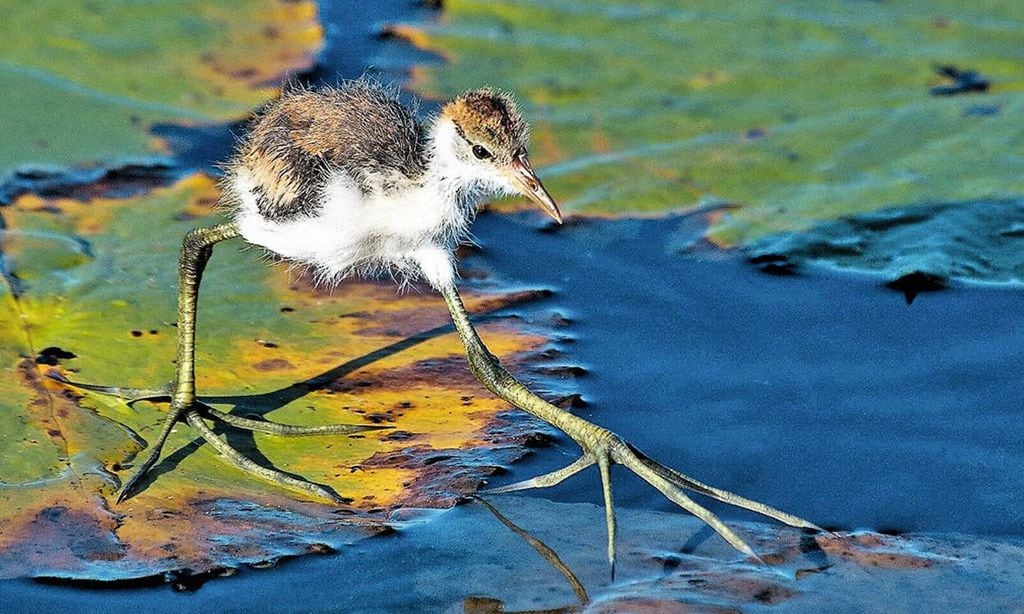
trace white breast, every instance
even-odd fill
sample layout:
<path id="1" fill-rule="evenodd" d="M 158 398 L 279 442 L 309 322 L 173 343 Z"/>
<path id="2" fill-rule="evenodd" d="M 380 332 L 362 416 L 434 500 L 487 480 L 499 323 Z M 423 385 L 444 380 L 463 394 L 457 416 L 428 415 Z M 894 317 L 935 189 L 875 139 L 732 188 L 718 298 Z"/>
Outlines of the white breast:
<path id="1" fill-rule="evenodd" d="M 240 203 L 234 218 L 245 240 L 290 260 L 313 266 L 324 282 L 335 283 L 348 275 L 374 273 L 386 269 L 411 277 L 420 276 L 421 253 L 440 249 L 449 253 L 467 230 L 470 214 L 440 182 L 430 180 L 398 190 L 364 196 L 349 177 L 341 172 L 336 173 L 326 187 L 317 214 L 280 222 L 269 221 L 259 214 L 252 190 L 255 185 L 244 169 L 236 173 L 232 186 Z"/>

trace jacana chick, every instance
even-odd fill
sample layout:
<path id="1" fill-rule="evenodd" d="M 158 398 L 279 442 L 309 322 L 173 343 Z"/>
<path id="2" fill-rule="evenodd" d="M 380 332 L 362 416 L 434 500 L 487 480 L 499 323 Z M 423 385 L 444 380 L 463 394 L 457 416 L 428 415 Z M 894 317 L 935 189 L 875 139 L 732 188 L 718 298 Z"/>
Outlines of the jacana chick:
<path id="1" fill-rule="evenodd" d="M 537 202 L 557 221 L 562 221 L 558 208 L 533 171 L 527 155 L 528 127 L 511 97 L 486 89 L 467 92 L 445 105 L 431 124 L 421 126 L 412 110 L 402 105 L 391 91 L 363 80 L 319 91 L 296 90 L 286 95 L 258 116 L 237 157 L 228 166 L 224 191 L 234 203 L 234 218 L 244 239 L 287 259 L 311 265 L 324 280 L 336 281 L 354 273 L 369 273 L 391 268 L 408 277 L 422 277 L 437 289 L 453 282 L 452 252 L 465 236 L 480 202 L 498 195 L 522 193 Z"/>
<path id="2" fill-rule="evenodd" d="M 183 417 L 207 442 L 238 467 L 272 481 L 337 501 L 340 497 L 325 488 L 254 463 L 214 434 L 203 419 L 215 419 L 234 427 L 285 435 L 348 433 L 381 427 L 341 425 L 308 428 L 291 426 L 219 412 L 196 399 L 194 364 L 196 306 L 201 275 L 216 243 L 237 236 L 285 259 L 314 267 L 322 280 L 334 283 L 347 276 L 390 269 L 407 278 L 423 278 L 442 294 L 466 351 L 472 373 L 494 394 L 562 430 L 583 448 L 583 455 L 569 466 L 536 478 L 490 491 L 501 492 L 553 485 L 596 463 L 599 467 L 605 503 L 609 560 L 614 564 L 615 521 L 609 468 L 614 462 L 626 466 L 677 504 L 702 519 L 740 551 L 755 556 L 749 546 L 714 515 L 684 494 L 686 489 L 778 519 L 793 526 L 817 529 L 811 522 L 702 483 L 653 461 L 615 434 L 539 398 L 503 368 L 477 335 L 457 290 L 453 250 L 464 237 L 480 203 L 495 196 L 522 193 L 560 223 L 560 211 L 532 169 L 527 155 L 528 127 L 512 97 L 489 89 L 471 90 L 446 103 L 437 116 L 425 124 L 388 89 L 365 79 L 319 90 L 292 89 L 256 116 L 236 155 L 228 162 L 222 188 L 232 222 L 191 231 L 183 242 L 179 270 L 177 377 L 172 392 L 79 386 L 138 399 L 171 398 L 171 410 L 148 456 L 121 489 L 119 502 L 131 495 L 157 459 L 174 424 Z"/>

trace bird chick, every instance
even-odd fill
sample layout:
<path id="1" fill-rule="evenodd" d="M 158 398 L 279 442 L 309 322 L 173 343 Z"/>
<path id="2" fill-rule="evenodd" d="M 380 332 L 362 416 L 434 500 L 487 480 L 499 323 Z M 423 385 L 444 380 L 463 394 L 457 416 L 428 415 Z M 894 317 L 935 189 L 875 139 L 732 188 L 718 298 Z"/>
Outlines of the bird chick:
<path id="1" fill-rule="evenodd" d="M 254 119 L 248 137 L 226 168 L 225 194 L 243 238 L 289 260 L 313 266 L 319 279 L 331 284 L 353 274 L 372 274 L 389 269 L 404 278 L 423 278 L 437 288 L 451 283 L 454 269 L 451 254 L 460 241 L 465 240 L 479 204 L 494 196 L 523 194 L 541 205 L 557 222 L 562 220 L 557 206 L 532 169 L 527 152 L 529 131 L 515 101 L 509 96 L 486 88 L 467 92 L 445 104 L 438 115 L 423 125 L 412 109 L 402 105 L 394 91 L 365 79 L 317 91 L 298 89 L 286 93 Z"/>
<path id="2" fill-rule="evenodd" d="M 438 116 L 425 125 L 387 89 L 363 80 L 320 91 L 293 90 L 258 114 L 225 175 L 224 190 L 233 221 L 190 231 L 183 241 L 179 262 L 176 375 L 173 387 L 149 390 L 70 383 L 81 388 L 130 399 L 170 399 L 170 410 L 147 455 L 120 489 L 119 502 L 133 495 L 160 457 L 162 449 L 178 421 L 183 420 L 229 462 L 251 475 L 331 501 L 342 502 L 340 495 L 322 486 L 252 461 L 205 424 L 209 419 L 237 429 L 289 436 L 355 433 L 383 428 L 378 425 L 331 425 L 308 427 L 251 419 L 210 408 L 196 397 L 195 353 L 197 304 L 202 276 L 216 244 L 239 236 L 280 256 L 313 266 L 324 280 L 336 281 L 351 274 L 387 269 L 426 279 L 440 292 L 463 345 L 472 374 L 493 394 L 559 429 L 580 446 L 582 455 L 570 465 L 541 476 L 491 490 L 501 492 L 552 486 L 596 464 L 604 498 L 609 563 L 614 571 L 616 523 L 612 499 L 610 466 L 620 463 L 678 505 L 699 517 L 739 551 L 755 557 L 752 549 L 714 514 L 687 496 L 686 489 L 803 528 L 821 530 L 806 520 L 703 483 L 654 461 L 616 434 L 540 398 L 501 365 L 477 333 L 456 286 L 452 251 L 465 235 L 481 201 L 499 194 L 524 193 L 560 222 L 559 209 L 532 170 L 527 155 L 528 128 L 512 98 L 486 89 L 469 91 L 446 104 Z"/>

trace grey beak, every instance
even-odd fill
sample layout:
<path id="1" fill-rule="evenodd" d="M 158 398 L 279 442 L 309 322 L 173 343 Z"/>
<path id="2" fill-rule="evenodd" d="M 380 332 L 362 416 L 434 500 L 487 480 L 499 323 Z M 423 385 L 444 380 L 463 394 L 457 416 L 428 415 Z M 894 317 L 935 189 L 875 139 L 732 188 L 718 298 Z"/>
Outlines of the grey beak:
<path id="1" fill-rule="evenodd" d="M 562 224 L 562 217 L 557 205 L 533 170 L 531 166 L 525 151 L 521 151 L 514 158 L 511 164 L 511 178 L 514 184 L 519 188 L 520 192 L 542 207 L 557 223 Z"/>

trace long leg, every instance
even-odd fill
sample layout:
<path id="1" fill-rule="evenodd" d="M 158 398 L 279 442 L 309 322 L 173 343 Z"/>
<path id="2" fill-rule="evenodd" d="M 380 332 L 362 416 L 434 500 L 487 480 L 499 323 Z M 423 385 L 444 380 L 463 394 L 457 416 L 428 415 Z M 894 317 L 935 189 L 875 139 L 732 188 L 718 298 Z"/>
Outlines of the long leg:
<path id="1" fill-rule="evenodd" d="M 682 490 L 686 488 L 728 503 L 766 515 L 792 526 L 821 530 L 812 523 L 763 504 L 711 487 L 653 461 L 615 434 L 547 402 L 533 393 L 506 370 L 485 346 L 469 320 L 469 316 L 454 284 L 438 273 L 431 278 L 444 297 L 455 326 L 466 348 L 471 372 L 494 394 L 563 431 L 584 449 L 582 459 L 564 469 L 501 490 L 505 491 L 553 484 L 594 463 L 599 465 L 606 510 L 609 561 L 614 570 L 615 550 L 615 522 L 611 491 L 609 465 L 615 463 L 625 466 L 664 494 L 667 498 L 705 522 L 738 550 L 747 555 L 756 556 L 751 548 L 715 515 L 689 498 Z"/>
<path id="2" fill-rule="evenodd" d="M 118 496 L 118 503 L 127 499 L 159 458 L 163 447 L 175 424 L 195 402 L 195 328 L 199 287 L 205 267 L 216 243 L 239 236 L 239 230 L 235 224 L 229 223 L 206 228 L 195 229 L 189 232 L 184 239 L 179 259 L 179 283 L 177 317 L 177 368 L 174 389 L 171 396 L 171 406 L 160 433 L 144 461 L 124 484 Z"/>
<path id="3" fill-rule="evenodd" d="M 161 451 L 176 422 L 183 418 L 215 449 L 240 469 L 267 480 L 337 502 L 345 501 L 323 487 L 298 479 L 276 470 L 258 465 L 217 437 L 202 421 L 200 412 L 235 427 L 280 435 L 343 434 L 387 428 L 373 425 L 333 425 L 317 427 L 299 427 L 249 419 L 220 412 L 197 401 L 195 389 L 195 329 L 199 288 L 204 270 L 216 243 L 239 236 L 239 230 L 235 224 L 229 223 L 212 227 L 196 229 L 188 233 L 184 239 L 179 261 L 178 330 L 177 367 L 175 382 L 170 394 L 171 406 L 160 433 L 144 461 L 124 484 L 118 497 L 118 503 L 128 498 L 160 457 Z M 91 386 L 85 388 L 116 394 L 137 392 L 148 398 L 167 396 L 159 391 L 143 391 Z"/>

